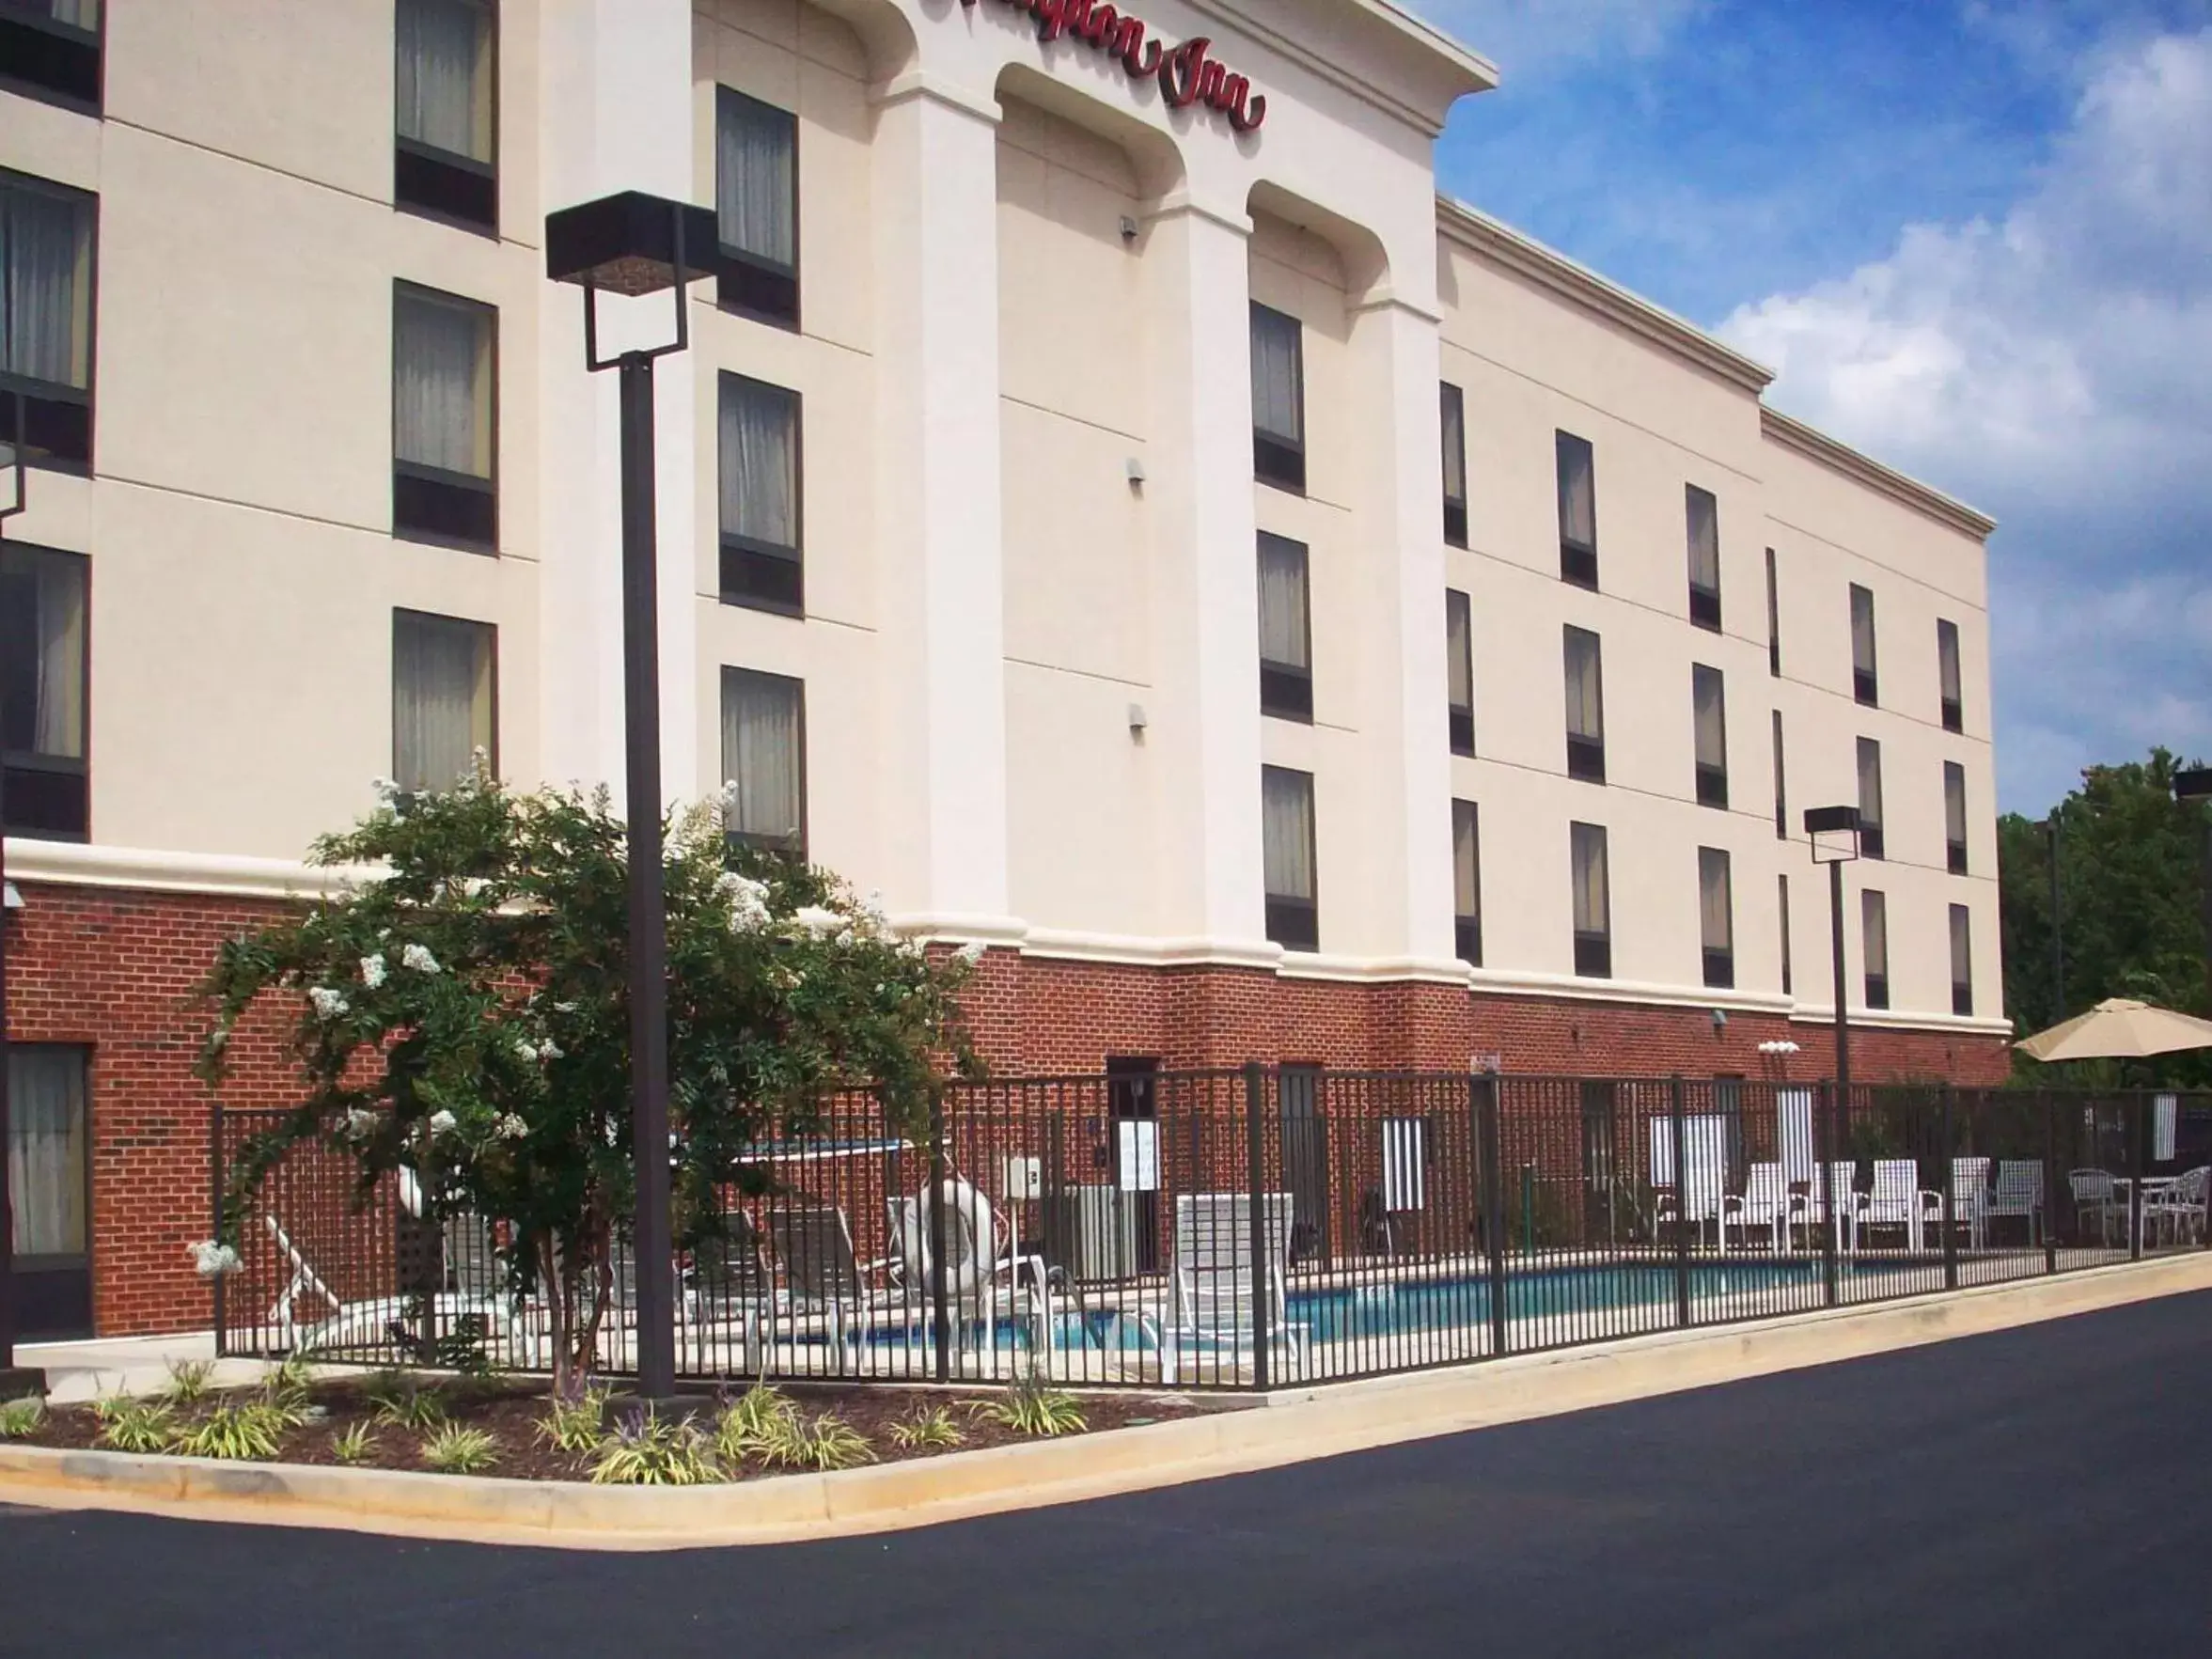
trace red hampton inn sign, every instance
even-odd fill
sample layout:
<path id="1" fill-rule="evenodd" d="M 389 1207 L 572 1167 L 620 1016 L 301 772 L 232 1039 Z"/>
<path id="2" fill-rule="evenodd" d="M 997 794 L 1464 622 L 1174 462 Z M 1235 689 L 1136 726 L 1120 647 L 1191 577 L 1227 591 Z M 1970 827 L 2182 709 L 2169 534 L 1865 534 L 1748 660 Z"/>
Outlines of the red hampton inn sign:
<path id="1" fill-rule="evenodd" d="M 1063 38 L 1081 42 L 1106 56 L 1119 59 L 1133 79 L 1156 78 L 1169 108 L 1183 109 L 1201 104 L 1224 116 L 1238 133 L 1257 132 L 1267 115 L 1267 97 L 1251 92 L 1250 81 L 1210 55 L 1212 41 L 1197 36 L 1170 49 L 1141 19 L 1095 0 L 998 0 L 1002 4 L 1036 17 L 1040 39 L 1047 42 Z M 962 0 L 963 7 L 973 7 L 978 0 Z"/>

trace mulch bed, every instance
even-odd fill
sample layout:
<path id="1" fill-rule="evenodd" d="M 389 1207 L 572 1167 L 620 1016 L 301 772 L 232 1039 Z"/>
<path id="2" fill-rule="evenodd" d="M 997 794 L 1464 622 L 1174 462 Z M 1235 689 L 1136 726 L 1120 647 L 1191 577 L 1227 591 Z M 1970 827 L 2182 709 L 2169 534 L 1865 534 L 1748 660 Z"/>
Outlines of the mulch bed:
<path id="1" fill-rule="evenodd" d="M 805 1415 L 834 1414 L 868 1439 L 878 1463 L 902 1462 L 1021 1443 L 1031 1438 L 992 1421 L 970 1408 L 1000 1396 L 990 1388 L 921 1388 L 794 1384 L 782 1389 Z M 548 1407 L 545 1385 L 459 1379 L 433 1383 L 448 1421 L 486 1432 L 498 1443 L 497 1462 L 485 1475 L 528 1480 L 581 1480 L 589 1479 L 590 1457 L 547 1447 L 537 1432 Z M 318 1419 L 284 1434 L 276 1463 L 337 1467 L 334 1441 L 355 1423 L 372 1424 L 375 1449 L 353 1467 L 420 1471 L 423 1432 L 376 1420 L 379 1406 L 364 1392 L 364 1382 L 350 1379 L 316 1383 L 310 1396 Z M 1243 1407 L 1236 1400 L 1201 1401 L 1175 1395 L 1085 1394 L 1076 1399 L 1090 1434 Z M 87 1404 L 52 1407 L 36 1431 L 8 1443 L 61 1448 L 100 1449 L 101 1421 Z M 893 1443 L 888 1429 L 917 1410 L 948 1405 L 965 1438 L 959 1448 L 905 1450 Z M 180 1421 L 218 1401 L 257 1398 L 258 1389 L 212 1391 L 203 1406 L 179 1408 Z M 727 1477 L 740 1481 L 790 1472 L 748 1463 Z"/>

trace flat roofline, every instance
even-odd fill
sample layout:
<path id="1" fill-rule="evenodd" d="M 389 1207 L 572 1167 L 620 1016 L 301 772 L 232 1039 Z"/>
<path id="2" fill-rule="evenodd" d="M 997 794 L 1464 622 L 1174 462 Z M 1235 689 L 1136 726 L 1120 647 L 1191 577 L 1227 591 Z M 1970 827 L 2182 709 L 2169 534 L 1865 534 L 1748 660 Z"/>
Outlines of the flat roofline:
<path id="1" fill-rule="evenodd" d="M 1187 0 L 1193 9 L 1229 24 L 1310 72 L 1434 137 L 1440 136 L 1449 111 L 1461 97 L 1495 89 L 1499 76 L 1496 66 L 1392 0 Z M 1344 62 L 1348 49 L 1360 62 Z"/>
<path id="2" fill-rule="evenodd" d="M 1977 540 L 1985 540 L 1998 527 L 1996 520 L 1965 503 L 1881 462 L 1800 421 L 1762 405 L 1762 434 Z"/>

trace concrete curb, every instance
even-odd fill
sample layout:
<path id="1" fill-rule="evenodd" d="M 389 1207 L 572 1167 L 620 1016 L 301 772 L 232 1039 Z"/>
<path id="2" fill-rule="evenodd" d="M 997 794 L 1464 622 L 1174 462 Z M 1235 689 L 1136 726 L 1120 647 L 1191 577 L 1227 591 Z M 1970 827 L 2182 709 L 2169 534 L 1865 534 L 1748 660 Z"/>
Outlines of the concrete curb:
<path id="1" fill-rule="evenodd" d="M 1146 1427 L 830 1474 L 778 1477 L 722 1487 L 664 1490 L 289 1465 L 243 1465 L 184 1458 L 0 1446 L 0 1501 L 551 1547 L 638 1550 L 770 1543 L 890 1531 L 1193 1481 L 1800 1369 L 2212 1288 L 2212 1253 L 1740 1325 L 1663 1333 L 1604 1345 L 1270 1396 L 1265 1410 L 1218 1413 Z"/>

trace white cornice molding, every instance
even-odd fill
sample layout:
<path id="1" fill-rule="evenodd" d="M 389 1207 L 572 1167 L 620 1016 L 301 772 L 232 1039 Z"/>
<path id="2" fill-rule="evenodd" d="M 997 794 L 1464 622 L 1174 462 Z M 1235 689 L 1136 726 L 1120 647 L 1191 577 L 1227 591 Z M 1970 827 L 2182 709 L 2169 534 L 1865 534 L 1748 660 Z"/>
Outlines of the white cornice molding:
<path id="1" fill-rule="evenodd" d="M 1769 408 L 1762 408 L 1763 435 L 1859 482 L 1876 490 L 1957 531 L 1983 540 L 1997 529 L 1996 520 L 1943 493 L 1878 462 L 1804 423 Z"/>
<path id="2" fill-rule="evenodd" d="M 1467 972 L 1474 994 L 1533 996 L 1590 1003 L 1652 1005 L 1788 1017 L 1797 1006 L 1786 995 L 1617 979 L 1599 980 L 1577 976 L 1494 969 L 1474 969 Z"/>
<path id="3" fill-rule="evenodd" d="M 1533 283 L 1611 321 L 1734 386 L 1757 396 L 1773 381 L 1773 371 L 1676 315 L 1635 294 L 1561 253 L 1457 199 L 1438 196 L 1439 230 L 1449 240 Z"/>
<path id="4" fill-rule="evenodd" d="M 5 843 L 6 869 L 11 881 L 221 897 L 305 900 L 335 897 L 375 876 L 369 867 L 320 867 L 299 861 L 196 853 L 181 853 L 10 837 Z"/>
<path id="5" fill-rule="evenodd" d="M 1944 1012 L 1929 1011 L 1853 1009 L 1848 1016 L 1850 1030 L 1855 1034 L 1874 1030 L 1893 1030 L 1979 1037 L 1999 1037 L 2010 1041 L 2015 1034 L 2011 1022 L 2000 1018 L 1962 1017 Z M 1822 1036 L 1833 1031 L 1833 1010 L 1811 1005 L 1798 1005 L 1792 1015 L 1793 1024 L 1817 1028 Z"/>
<path id="6" fill-rule="evenodd" d="M 1003 110 L 997 99 L 929 70 L 917 68 L 870 86 L 870 100 L 876 108 L 890 108 L 911 101 L 925 101 L 971 117 L 996 129 L 1003 122 Z"/>
<path id="7" fill-rule="evenodd" d="M 1434 138 L 1440 136 L 1451 107 L 1460 97 L 1496 88 L 1498 71 L 1483 58 L 1387 0 L 1347 0 L 1344 9 L 1432 60 L 1442 72 L 1435 77 L 1441 101 L 1433 108 L 1388 91 L 1372 80 L 1344 69 L 1295 33 L 1294 21 L 1288 25 L 1279 0 L 1184 0 L 1190 9 L 1219 21 L 1272 53 L 1344 92 Z"/>

